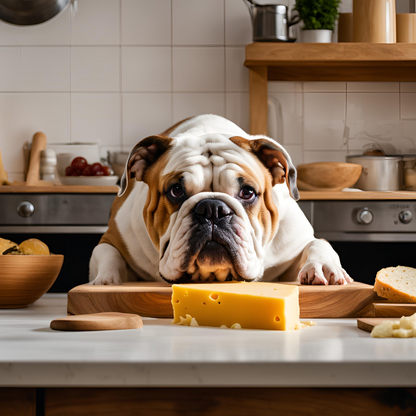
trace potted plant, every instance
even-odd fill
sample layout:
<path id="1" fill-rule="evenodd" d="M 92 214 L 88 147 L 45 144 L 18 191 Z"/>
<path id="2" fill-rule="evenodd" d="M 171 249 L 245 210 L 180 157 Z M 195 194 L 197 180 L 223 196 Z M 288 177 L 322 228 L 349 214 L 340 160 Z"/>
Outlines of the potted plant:
<path id="1" fill-rule="evenodd" d="M 301 31 L 300 41 L 303 43 L 319 42 L 317 43 L 330 43 L 336 20 L 338 17 L 338 8 L 342 0 L 296 0 L 294 9 L 298 11 L 300 18 L 303 22 L 304 26 Z"/>

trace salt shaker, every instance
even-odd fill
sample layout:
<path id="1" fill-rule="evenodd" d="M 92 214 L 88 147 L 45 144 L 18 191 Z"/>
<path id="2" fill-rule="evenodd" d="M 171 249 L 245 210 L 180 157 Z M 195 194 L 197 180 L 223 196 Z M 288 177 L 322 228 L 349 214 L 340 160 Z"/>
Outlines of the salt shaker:
<path id="1" fill-rule="evenodd" d="M 55 182 L 55 171 L 57 163 L 56 152 L 52 149 L 46 149 L 41 152 L 40 174 L 42 180 L 46 181 Z"/>

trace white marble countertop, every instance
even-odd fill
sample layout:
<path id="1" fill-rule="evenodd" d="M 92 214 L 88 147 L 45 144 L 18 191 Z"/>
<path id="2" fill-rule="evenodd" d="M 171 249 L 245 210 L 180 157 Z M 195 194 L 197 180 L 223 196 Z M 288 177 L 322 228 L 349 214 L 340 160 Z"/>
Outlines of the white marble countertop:
<path id="1" fill-rule="evenodd" d="M 297 331 L 282 332 L 278 331 L 232 330 L 201 327 L 197 328 L 172 325 L 168 319 L 144 319 L 144 327 L 136 330 L 85 332 L 60 332 L 49 329 L 49 324 L 52 319 L 66 315 L 66 295 L 46 295 L 27 309 L 0 310 L 0 387 L 12 386 L 27 387 L 31 386 L 46 387 L 71 386 L 146 387 L 202 387 L 241 386 L 330 387 L 391 386 L 416 387 L 416 339 L 372 339 L 369 334 L 356 328 L 356 319 L 316 320 L 318 326 Z"/>

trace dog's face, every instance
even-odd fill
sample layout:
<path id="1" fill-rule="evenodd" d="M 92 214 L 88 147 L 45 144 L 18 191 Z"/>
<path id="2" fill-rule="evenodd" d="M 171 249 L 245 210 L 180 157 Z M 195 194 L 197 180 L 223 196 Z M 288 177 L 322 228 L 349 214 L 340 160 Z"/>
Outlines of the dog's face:
<path id="1" fill-rule="evenodd" d="M 134 174 L 136 180 L 146 182 L 149 188 L 143 215 L 147 231 L 160 256 L 159 269 L 161 276 L 168 282 L 241 280 L 252 281 L 259 279 L 263 275 L 264 247 L 270 242 L 277 232 L 279 216 L 272 194 L 273 185 L 287 182 L 293 198 L 298 199 L 296 184 L 296 171 L 286 151 L 278 144 L 267 138 L 245 139 L 241 137 L 227 137 L 221 134 L 198 137 L 183 134 L 173 139 L 161 136 L 151 136 L 139 142 L 131 152 L 121 184 L 123 193 Z"/>

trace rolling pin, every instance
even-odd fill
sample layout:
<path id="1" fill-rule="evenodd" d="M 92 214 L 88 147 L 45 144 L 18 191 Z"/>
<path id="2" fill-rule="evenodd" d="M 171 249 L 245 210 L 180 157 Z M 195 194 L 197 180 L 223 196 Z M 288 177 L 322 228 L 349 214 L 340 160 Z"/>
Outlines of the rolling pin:
<path id="1" fill-rule="evenodd" d="M 47 141 L 46 134 L 38 132 L 33 136 L 30 157 L 28 172 L 26 180 L 26 186 L 35 186 L 39 184 L 40 178 L 40 166 L 41 152 L 46 149 Z"/>

